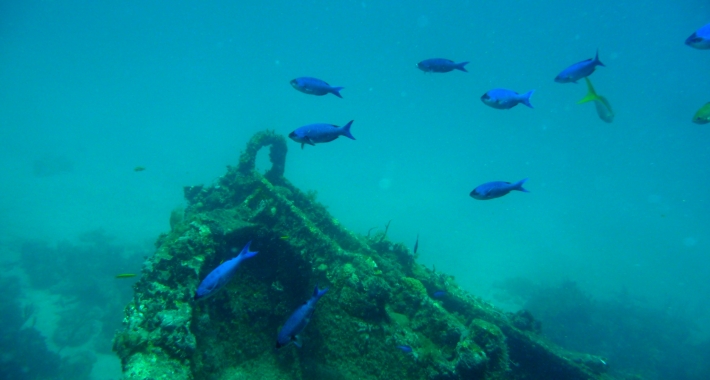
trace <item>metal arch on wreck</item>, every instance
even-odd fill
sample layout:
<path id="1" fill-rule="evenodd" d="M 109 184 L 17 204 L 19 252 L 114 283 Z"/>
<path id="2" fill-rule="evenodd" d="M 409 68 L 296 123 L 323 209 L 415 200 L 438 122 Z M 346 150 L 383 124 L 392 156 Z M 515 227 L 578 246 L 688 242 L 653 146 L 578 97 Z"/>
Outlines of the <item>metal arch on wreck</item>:
<path id="1" fill-rule="evenodd" d="M 134 300 L 125 308 L 124 327 L 114 337 L 114 350 L 121 359 L 125 379 L 293 379 L 550 379 L 611 379 L 596 356 L 568 352 L 545 341 L 537 334 L 534 321 L 516 322 L 524 316 L 505 314 L 459 288 L 451 277 L 428 269 L 417 263 L 405 245 L 388 241 L 384 232 L 369 236 L 355 235 L 340 225 L 312 195 L 304 193 L 283 177 L 287 150 L 285 137 L 268 130 L 254 134 L 236 167 L 230 167 L 216 185 L 185 187 L 185 196 L 189 204 L 182 219 L 175 219 L 171 231 L 158 237 L 156 253 L 146 260 L 141 278 L 135 285 Z M 231 255 L 230 248 L 242 246 L 250 239 L 259 252 L 220 293 L 200 303 L 191 300 L 201 278 Z M 276 334 L 287 317 L 310 295 L 315 284 L 331 287 L 328 296 L 322 299 L 303 334 L 303 348 L 274 348 Z M 263 176 L 253 168 L 258 150 L 269 145 L 272 168 Z M 448 296 L 435 300 L 430 294 L 445 287 Z"/>

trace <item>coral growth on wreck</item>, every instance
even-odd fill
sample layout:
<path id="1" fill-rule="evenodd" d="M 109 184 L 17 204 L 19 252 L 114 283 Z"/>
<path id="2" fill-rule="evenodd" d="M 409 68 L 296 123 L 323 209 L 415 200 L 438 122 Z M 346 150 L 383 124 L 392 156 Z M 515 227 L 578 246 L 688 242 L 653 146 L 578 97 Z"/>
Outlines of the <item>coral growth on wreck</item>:
<path id="1" fill-rule="evenodd" d="M 114 348 L 122 360 L 125 377 L 129 379 L 430 379 L 589 379 L 606 378 L 602 368 L 585 365 L 585 360 L 546 343 L 524 324 L 512 324 L 512 318 L 460 289 L 451 277 L 422 267 L 408 249 L 387 239 L 385 231 L 365 237 L 347 231 L 311 196 L 300 191 L 283 177 L 287 147 L 283 137 L 267 130 L 252 137 L 237 167 L 230 167 L 215 185 L 185 187 L 188 204 L 182 220 L 175 219 L 170 232 L 159 237 L 155 254 L 146 261 L 141 280 L 136 284 L 134 299 L 125 309 L 124 327 L 115 335 Z M 241 266 L 237 275 L 219 294 L 197 303 L 192 298 L 199 281 L 218 265 L 233 256 L 231 248 L 243 246 L 249 239 L 259 254 Z M 303 347 L 275 348 L 277 330 L 299 305 L 308 299 L 316 283 L 331 289 L 319 302 L 315 314 L 302 335 Z M 253 170 L 257 151 L 268 145 L 273 168 L 263 176 Z M 448 296 L 438 299 L 430 294 L 444 288 Z M 409 345 L 411 352 L 397 348 Z"/>

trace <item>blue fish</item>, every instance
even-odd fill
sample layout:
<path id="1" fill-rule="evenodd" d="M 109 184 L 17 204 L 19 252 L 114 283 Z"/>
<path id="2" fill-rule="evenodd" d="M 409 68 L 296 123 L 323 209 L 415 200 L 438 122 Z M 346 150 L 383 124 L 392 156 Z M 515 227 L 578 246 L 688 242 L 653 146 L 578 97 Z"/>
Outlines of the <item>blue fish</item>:
<path id="1" fill-rule="evenodd" d="M 485 93 L 481 98 L 484 104 L 497 109 L 509 109 L 521 103 L 531 108 L 535 108 L 530 104 L 530 98 L 535 90 L 533 90 L 521 95 L 514 91 L 500 88 L 496 88 Z"/>
<path id="2" fill-rule="evenodd" d="M 194 296 L 195 300 L 206 298 L 216 293 L 229 282 L 236 272 L 236 270 L 241 262 L 246 259 L 255 256 L 258 252 L 248 250 L 252 241 L 249 241 L 239 254 L 235 257 L 222 263 L 205 277 L 199 285 Z"/>
<path id="3" fill-rule="evenodd" d="M 407 345 L 399 345 L 396 347 L 405 353 L 405 354 L 409 354 L 412 353 L 413 350 L 411 346 Z"/>
<path id="4" fill-rule="evenodd" d="M 435 58 L 433 59 L 428 59 L 420 62 L 416 65 L 421 71 L 427 72 L 444 73 L 449 72 L 455 69 L 465 72 L 469 72 L 463 67 L 469 63 L 469 62 L 456 63 L 450 60 L 441 58 Z"/>
<path id="5" fill-rule="evenodd" d="M 309 94 L 320 96 L 325 95 L 331 93 L 340 98 L 342 98 L 339 92 L 345 87 L 337 87 L 331 86 L 326 82 L 316 78 L 308 77 L 300 77 L 290 81 L 290 84 L 297 90 L 304 93 Z"/>
<path id="6" fill-rule="evenodd" d="M 349 138 L 355 140 L 350 131 L 350 127 L 353 122 L 352 120 L 342 128 L 335 125 L 327 124 L 313 124 L 300 127 L 289 134 L 289 138 L 297 142 L 301 143 L 302 150 L 305 144 L 314 145 L 317 143 L 323 143 L 332 141 L 336 139 L 341 135 Z"/>
<path id="7" fill-rule="evenodd" d="M 439 291 L 435 291 L 432 295 L 433 297 L 438 299 L 447 296 L 448 293 L 446 291 L 442 290 L 437 290 Z"/>
<path id="8" fill-rule="evenodd" d="M 476 187 L 470 194 L 471 197 L 480 200 L 487 200 L 501 197 L 507 194 L 512 190 L 516 190 L 524 192 L 530 192 L 523 188 L 523 184 L 529 179 L 526 178 L 515 183 L 499 181 L 489 182 Z"/>
<path id="9" fill-rule="evenodd" d="M 606 66 L 599 60 L 598 49 L 594 59 L 589 59 L 573 64 L 564 70 L 555 78 L 555 82 L 562 83 L 567 83 L 571 82 L 575 83 L 579 80 L 592 74 L 595 70 L 596 66 Z"/>
<path id="10" fill-rule="evenodd" d="M 699 49 L 710 49 L 710 24 L 707 24 L 699 29 L 686 39 L 685 44 L 694 48 Z"/>
<path id="11" fill-rule="evenodd" d="M 304 329 L 309 322 L 313 314 L 317 301 L 328 291 L 328 287 L 322 290 L 319 290 L 316 284 L 312 297 L 306 302 L 292 313 L 279 332 L 277 339 L 276 347 L 279 348 L 287 345 L 290 343 L 294 343 L 297 347 L 301 347 L 301 346 L 297 339 L 297 335 Z"/>

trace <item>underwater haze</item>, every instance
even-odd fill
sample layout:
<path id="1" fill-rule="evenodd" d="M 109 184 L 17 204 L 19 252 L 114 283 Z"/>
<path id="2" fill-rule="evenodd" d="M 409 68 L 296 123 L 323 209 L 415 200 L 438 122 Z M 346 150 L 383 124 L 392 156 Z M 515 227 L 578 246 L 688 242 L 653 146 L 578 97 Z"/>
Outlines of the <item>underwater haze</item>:
<path id="1" fill-rule="evenodd" d="M 184 205 L 183 186 L 215 183 L 229 165 L 234 165 L 251 135 L 268 128 L 286 136 L 300 126 L 315 123 L 346 125 L 351 119 L 354 141 L 344 137 L 314 146 L 289 141 L 285 177 L 304 190 L 316 190 L 320 201 L 348 230 L 365 235 L 373 226 L 382 229 L 391 220 L 387 237 L 412 247 L 419 233 L 418 261 L 452 275 L 467 290 L 511 311 L 524 306 L 495 298 L 501 283 L 516 277 L 547 284 L 571 281 L 593 297 L 607 300 L 625 294 L 676 315 L 680 313 L 701 327 L 710 324 L 710 197 L 710 126 L 691 123 L 692 115 L 710 99 L 710 51 L 693 49 L 683 43 L 690 34 L 710 21 L 710 4 L 702 0 L 634 2 L 504 1 L 325 1 L 113 2 L 32 0 L 0 3 L 0 187 L 0 243 L 8 253 L 22 241 L 74 241 L 88 231 L 102 229 L 123 246 L 147 245 L 168 229 L 171 210 Z M 597 92 L 613 105 L 615 120 L 609 124 L 600 120 L 592 104 L 576 104 L 588 93 L 585 84 L 555 83 L 554 76 L 570 65 L 595 56 L 596 49 L 603 64 L 590 77 Z M 535 89 L 531 109 L 522 105 L 504 111 L 489 107 L 479 98 L 498 86 L 522 93 Z M 501 198 L 480 201 L 468 195 L 477 186 L 490 181 L 517 182 L 525 177 L 527 193 L 515 191 Z M 300 76 L 316 77 L 343 88 L 340 95 L 313 96 L 296 91 L 288 82 Z M 430 57 L 469 62 L 467 72 L 423 73 L 415 64 Z M 259 168 L 268 169 L 266 152 L 260 152 Z M 82 272 L 68 273 L 68 281 L 81 281 Z M 710 331 L 700 327 L 697 340 L 705 339 Z"/>

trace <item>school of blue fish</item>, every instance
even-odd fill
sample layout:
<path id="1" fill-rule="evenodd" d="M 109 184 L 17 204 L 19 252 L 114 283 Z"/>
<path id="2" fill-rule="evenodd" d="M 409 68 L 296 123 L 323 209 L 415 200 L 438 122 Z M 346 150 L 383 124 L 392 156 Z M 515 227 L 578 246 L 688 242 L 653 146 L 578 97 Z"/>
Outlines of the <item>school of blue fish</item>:
<path id="1" fill-rule="evenodd" d="M 572 64 L 560 72 L 553 80 L 558 83 L 576 83 L 583 78 L 587 85 L 587 95 L 577 103 L 594 102 L 599 119 L 610 124 L 615 116 L 609 101 L 605 97 L 598 95 L 589 78 L 599 66 L 606 66 L 600 61 L 598 49 L 594 57 Z M 311 297 L 291 314 L 282 326 L 276 338 L 276 348 L 292 344 L 300 348 L 299 334 L 303 332 L 314 314 L 317 303 L 321 297 L 327 293 L 328 288 L 321 289 L 316 285 Z M 219 265 L 202 280 L 195 292 L 194 297 L 196 301 L 210 297 L 224 288 L 235 275 L 238 267 L 242 261 L 255 256 L 257 252 L 249 250 L 251 244 L 250 240 L 237 256 Z M 292 140 L 304 146 L 331 142 L 342 136 L 355 140 L 350 130 L 353 120 L 341 127 L 325 123 L 317 123 L 303 126 L 295 129 L 288 135 Z M 522 94 L 506 88 L 494 88 L 484 93 L 481 97 L 482 103 L 494 109 L 507 110 L 521 104 L 533 109 L 530 99 L 535 90 L 531 90 Z M 526 178 L 513 183 L 504 181 L 490 181 L 477 186 L 469 193 L 470 197 L 477 200 L 489 200 L 502 197 L 513 191 L 530 192 L 522 186 L 528 179 Z M 323 80 L 316 78 L 303 76 L 290 81 L 291 86 L 302 93 L 319 96 L 330 94 L 342 99 L 340 92 L 344 87 L 332 86 Z M 431 58 L 419 62 L 414 66 L 425 73 L 447 73 L 457 70 L 468 74 L 467 61 L 457 62 L 442 58 Z M 710 23 L 696 30 L 685 40 L 685 44 L 695 49 L 710 50 Z M 710 102 L 707 102 L 693 117 L 691 121 L 697 124 L 710 123 Z M 408 345 L 397 345 L 396 348 L 407 354 L 412 354 L 413 348 Z M 431 298 L 440 299 L 445 298 L 447 294 L 443 289 L 433 293 Z M 419 234 L 412 253 L 416 255 L 419 245 Z"/>

